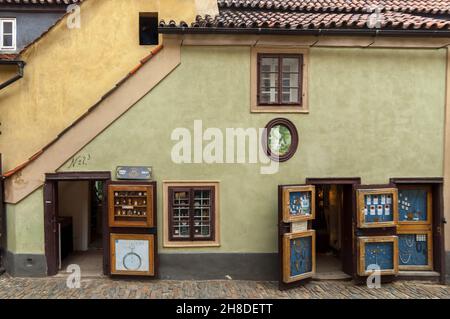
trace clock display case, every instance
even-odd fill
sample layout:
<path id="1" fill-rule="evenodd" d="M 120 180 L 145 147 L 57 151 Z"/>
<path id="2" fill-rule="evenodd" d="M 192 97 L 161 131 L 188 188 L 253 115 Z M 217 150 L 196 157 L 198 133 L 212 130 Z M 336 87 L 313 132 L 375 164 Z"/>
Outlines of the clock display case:
<path id="1" fill-rule="evenodd" d="M 111 274 L 114 275 L 150 276 L 155 276 L 155 235 L 151 234 L 120 234 L 112 233 L 110 236 L 111 257 Z"/>
<path id="2" fill-rule="evenodd" d="M 109 185 L 109 227 L 139 227 L 148 228 L 154 226 L 154 185 L 131 185 L 122 184 L 118 185 Z"/>

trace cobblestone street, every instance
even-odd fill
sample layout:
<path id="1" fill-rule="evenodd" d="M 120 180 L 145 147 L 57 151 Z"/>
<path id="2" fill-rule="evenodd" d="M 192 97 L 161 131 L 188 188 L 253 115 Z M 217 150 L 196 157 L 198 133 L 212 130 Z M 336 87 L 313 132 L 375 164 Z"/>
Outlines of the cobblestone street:
<path id="1" fill-rule="evenodd" d="M 232 281 L 143 281 L 115 280 L 107 278 L 90 278 L 82 279 L 80 289 L 69 289 L 66 285 L 66 279 L 62 277 L 33 279 L 13 278 L 5 275 L 0 278 L 0 298 L 42 298 L 46 299 L 69 298 L 183 298 L 247 298 L 251 299 L 266 298 L 331 298 L 335 299 L 350 298 L 441 298 L 450 299 L 450 287 L 421 281 L 400 281 L 390 284 L 385 284 L 379 289 L 369 289 L 365 286 L 358 286 L 349 281 L 313 281 L 302 287 L 283 292 L 278 291 L 276 282 Z"/>

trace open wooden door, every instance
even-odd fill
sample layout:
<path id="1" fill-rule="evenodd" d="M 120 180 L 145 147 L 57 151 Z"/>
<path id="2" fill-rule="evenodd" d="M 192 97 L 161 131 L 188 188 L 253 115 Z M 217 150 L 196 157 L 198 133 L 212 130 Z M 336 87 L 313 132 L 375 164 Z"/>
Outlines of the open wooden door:
<path id="1" fill-rule="evenodd" d="M 279 289 L 283 290 L 295 287 L 301 284 L 312 277 L 315 273 L 316 269 L 315 242 L 316 238 L 315 231 L 311 229 L 311 222 L 315 217 L 315 187 L 310 185 L 279 185 L 278 190 L 279 214 L 278 213 L 279 245 L 279 260 L 280 266 L 279 285 Z"/>
<path id="2" fill-rule="evenodd" d="M 56 181 L 46 181 L 44 185 L 44 195 L 45 235 L 45 251 L 47 266 L 47 276 L 53 276 L 57 274 L 59 269 L 59 234 L 57 218 L 58 196 L 58 189 Z"/>
<path id="3" fill-rule="evenodd" d="M 354 268 L 354 276 L 357 281 L 365 281 L 368 276 L 374 273 L 374 270 L 379 270 L 379 273 L 382 277 L 382 281 L 389 281 L 395 278 L 398 273 L 398 238 L 397 234 L 398 214 L 398 191 L 396 187 L 392 185 L 355 185 L 355 208 L 353 224 L 354 232 L 354 245 L 355 249 Z"/>

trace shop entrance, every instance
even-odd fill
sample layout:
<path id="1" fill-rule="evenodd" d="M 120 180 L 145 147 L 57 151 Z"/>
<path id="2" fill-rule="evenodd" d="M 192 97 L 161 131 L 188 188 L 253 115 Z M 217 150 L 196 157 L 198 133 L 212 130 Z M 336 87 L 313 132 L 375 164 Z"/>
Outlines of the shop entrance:
<path id="1" fill-rule="evenodd" d="M 106 184 L 110 179 L 110 172 L 94 172 L 92 173 L 66 173 L 46 174 L 46 181 L 44 190 L 45 210 L 45 240 L 48 275 L 64 274 L 70 264 L 79 265 L 83 276 L 97 276 L 105 273 L 105 259 L 107 254 L 104 250 L 106 238 L 107 220 L 107 203 Z"/>
<path id="2" fill-rule="evenodd" d="M 312 227 L 316 232 L 316 270 L 315 279 L 332 280 L 352 279 L 352 267 L 351 263 L 352 253 L 352 212 L 353 214 L 352 206 L 353 194 L 352 185 L 361 183 L 359 178 L 346 178 L 344 179 L 307 179 L 307 184 L 314 185 L 316 189 L 316 214 L 315 219 L 311 221 Z"/>

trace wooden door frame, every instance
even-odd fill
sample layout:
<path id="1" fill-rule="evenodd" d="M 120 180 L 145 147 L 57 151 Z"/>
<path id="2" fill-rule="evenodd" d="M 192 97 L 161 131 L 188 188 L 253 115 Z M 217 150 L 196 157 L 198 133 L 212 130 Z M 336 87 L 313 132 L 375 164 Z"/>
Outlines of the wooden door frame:
<path id="1" fill-rule="evenodd" d="M 58 208 L 58 182 L 65 181 L 104 181 L 103 190 L 102 208 L 103 220 L 103 247 L 108 247 L 104 243 L 109 240 L 106 235 L 108 227 L 107 196 L 107 184 L 111 179 L 111 172 L 107 171 L 95 171 L 91 172 L 69 172 L 49 173 L 45 174 L 44 195 L 44 216 L 45 248 L 45 253 L 47 264 L 47 275 L 50 276 L 56 275 L 58 271 L 57 265 L 58 259 L 58 247 L 59 243 L 57 242 L 54 228 L 56 220 Z M 109 261 L 109 252 L 103 251 L 103 272 L 106 273 Z"/>
<path id="2" fill-rule="evenodd" d="M 315 185 L 339 185 L 349 187 L 350 197 L 343 203 L 344 206 L 346 201 L 349 206 L 348 210 L 344 208 L 342 213 L 341 234 L 342 245 L 341 252 L 342 270 L 353 277 L 353 257 L 355 250 L 353 243 L 354 237 L 354 226 L 353 222 L 354 206 L 354 193 L 353 186 L 361 184 L 361 177 L 339 177 L 337 178 L 306 178 L 306 184 Z M 346 239 L 346 234 L 351 237 L 347 238 Z"/>
<path id="3" fill-rule="evenodd" d="M 439 177 L 432 177 L 428 178 L 420 177 L 414 178 L 391 178 L 390 182 L 395 185 L 424 185 L 431 186 L 433 199 L 432 214 L 433 245 L 433 269 L 440 274 L 439 279 L 440 283 L 445 284 L 446 280 L 445 247 L 445 230 L 444 201 L 444 189 L 443 187 L 444 179 Z"/>

